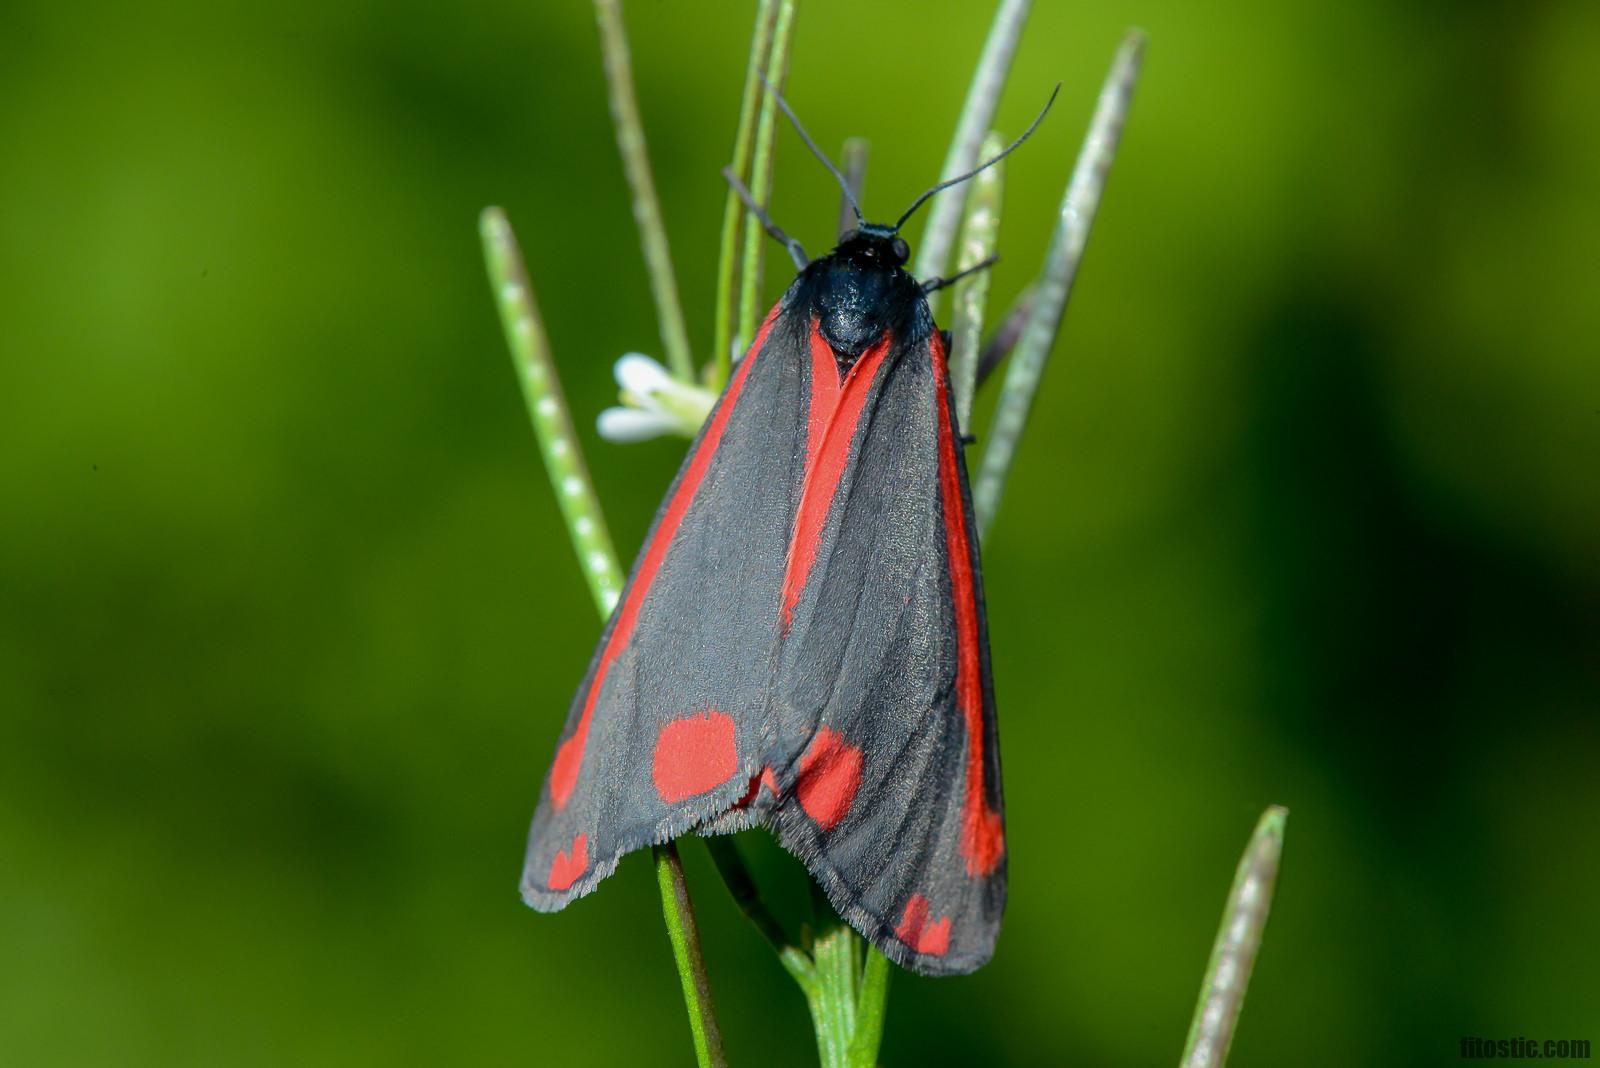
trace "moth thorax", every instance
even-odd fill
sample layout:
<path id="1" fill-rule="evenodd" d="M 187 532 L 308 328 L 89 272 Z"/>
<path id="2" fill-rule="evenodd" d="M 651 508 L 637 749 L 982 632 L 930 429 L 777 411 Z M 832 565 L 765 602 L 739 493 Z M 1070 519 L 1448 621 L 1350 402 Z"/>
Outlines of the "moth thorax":
<path id="1" fill-rule="evenodd" d="M 916 299 L 914 283 L 898 269 L 862 269 L 854 264 L 841 263 L 832 269 L 816 294 L 815 309 L 819 330 L 839 358 L 843 370 L 883 336 L 903 314 L 907 301 Z"/>

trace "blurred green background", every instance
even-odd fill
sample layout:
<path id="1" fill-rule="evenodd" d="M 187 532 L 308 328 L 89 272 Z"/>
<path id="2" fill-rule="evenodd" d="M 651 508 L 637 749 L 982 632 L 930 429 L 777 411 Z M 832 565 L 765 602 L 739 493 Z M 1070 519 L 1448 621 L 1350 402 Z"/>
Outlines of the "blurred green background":
<path id="1" fill-rule="evenodd" d="M 586 2 L 54 5 L 13 0 L 0 9 L 0 375 L 0 1059 L 9 1064 L 689 1064 L 691 1050 L 648 862 L 636 855 L 596 894 L 555 917 L 525 910 L 515 894 L 525 831 L 567 704 L 599 628 L 546 485 L 483 276 L 474 218 L 500 202 L 518 227 L 620 550 L 632 556 L 683 444 L 610 445 L 591 433 L 618 353 L 661 350 L 609 124 L 592 15 Z M 1126 25 L 1150 31 L 1146 71 L 1053 367 L 986 555 L 1012 849 L 1010 910 L 994 964 L 965 979 L 894 978 L 884 1063 L 1150 1064 L 1176 1061 L 1225 890 L 1252 822 L 1269 801 L 1292 808 L 1280 892 L 1235 1049 L 1235 1064 L 1453 1062 L 1461 1035 L 1600 1038 L 1600 501 L 1600 6 L 1593 3 L 1164 3 L 1038 4 L 1000 118 L 1015 133 L 1061 79 L 1057 111 L 1009 167 L 999 301 L 1031 276 L 1103 72 Z M 988 3 L 803 1 L 796 30 L 792 100 L 822 143 L 870 137 L 869 214 L 891 215 L 935 177 L 992 9 Z M 752 7 L 710 0 L 654 0 L 627 9 L 647 127 L 694 340 L 706 356 L 723 186 Z M 721 890 L 697 841 L 684 849 L 733 1063 L 815 1064 L 803 1000 Z M 828 175 L 784 134 L 774 214 L 813 249 L 827 245 L 838 201 Z M 780 904 L 803 899 L 793 865 L 747 835 Z"/>

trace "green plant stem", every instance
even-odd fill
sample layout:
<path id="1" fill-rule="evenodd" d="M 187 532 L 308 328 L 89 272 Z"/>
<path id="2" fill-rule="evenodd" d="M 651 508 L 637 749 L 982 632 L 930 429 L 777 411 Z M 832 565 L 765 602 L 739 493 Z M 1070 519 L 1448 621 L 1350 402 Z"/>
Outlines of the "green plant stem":
<path id="1" fill-rule="evenodd" d="M 743 234 L 744 245 L 739 264 L 740 280 L 736 337 L 733 348 L 743 349 L 753 339 L 757 321 L 764 247 L 768 237 L 760 227 L 747 222 Z M 772 93 L 763 90 L 748 186 L 757 203 L 766 206 L 770 203 L 777 122 L 777 106 Z M 791 30 L 795 13 L 795 0 L 780 0 L 765 75 L 768 85 L 781 93 L 787 78 Z"/>
<path id="2" fill-rule="evenodd" d="M 1146 41 L 1142 32 L 1135 30 L 1125 36 L 1101 91 L 1091 123 L 1061 205 L 1058 222 L 1036 286 L 1030 314 L 1008 368 L 972 492 L 980 533 L 986 532 L 997 511 L 1014 456 L 1057 335 L 1132 98 Z"/>
<path id="3" fill-rule="evenodd" d="M 980 144 L 991 126 L 1031 4 L 1029 0 L 1000 0 L 939 177 L 942 182 L 972 169 L 979 160 Z M 934 198 L 918 250 L 914 274 L 921 279 L 944 275 L 962 213 L 966 191 L 959 188 Z M 937 311 L 937 294 L 930 294 L 930 307 Z"/>
<path id="4" fill-rule="evenodd" d="M 698 1063 L 703 1068 L 726 1068 L 727 1062 L 719 1029 L 714 1014 L 708 978 L 701 951 L 694 911 L 675 844 L 670 841 L 652 848 L 665 920 L 681 981 Z"/>
<path id="5" fill-rule="evenodd" d="M 888 990 L 889 962 L 838 916 L 818 884 L 811 882 L 815 931 L 809 946 L 815 969 L 815 982 L 811 986 L 801 983 L 810 1009 L 822 1068 L 874 1068 L 881 1043 Z"/>
<path id="6" fill-rule="evenodd" d="M 978 356 L 976 371 L 976 386 L 980 389 L 988 378 L 1014 349 L 1030 316 L 1036 287 L 1030 282 L 1017 296 L 1002 318 L 999 325 L 983 345 Z"/>
<path id="7" fill-rule="evenodd" d="M 836 920 L 821 932 L 814 941 L 813 952 L 818 978 L 816 993 L 810 1001 L 822 1068 L 848 1068 L 847 1056 L 853 1036 L 858 993 L 859 938 L 851 928 Z"/>
<path id="8" fill-rule="evenodd" d="M 712 369 L 707 386 L 719 391 L 728 379 L 731 366 L 736 292 L 734 281 L 739 265 L 740 240 L 747 214 L 740 199 L 730 185 L 725 201 L 717 277 Z M 760 0 L 755 23 L 741 98 L 741 107 L 730 166 L 737 177 L 749 184 L 753 143 L 762 91 L 760 76 L 766 67 L 779 6 L 778 0 Z"/>
<path id="9" fill-rule="evenodd" d="M 585 464 L 554 365 L 547 336 L 515 236 L 502 209 L 489 206 L 480 215 L 480 230 L 486 262 L 506 337 L 550 480 L 582 569 L 602 618 L 608 617 L 618 599 L 623 582 L 607 526 Z"/>
<path id="10" fill-rule="evenodd" d="M 811 1014 L 821 1063 L 828 1068 L 873 1068 L 881 1045 L 888 987 L 889 961 L 836 917 L 819 888 L 812 884 L 819 934 L 810 940 L 809 953 L 793 943 L 767 908 L 732 838 L 714 835 L 705 839 L 713 860 L 738 907 L 767 940 L 805 996 Z"/>
<path id="11" fill-rule="evenodd" d="M 785 968 L 808 995 L 817 980 L 815 964 L 811 958 L 790 940 L 780 924 L 767 908 L 732 837 L 719 835 L 705 838 L 705 843 L 724 883 L 740 910 L 764 936 Z"/>
<path id="12" fill-rule="evenodd" d="M 864 138 L 852 137 L 846 139 L 843 145 L 840 163 L 847 185 L 856 204 L 862 203 L 865 175 L 869 157 L 869 142 Z M 844 234 L 857 227 L 859 222 L 850 198 L 841 194 L 837 234 L 841 239 Z"/>
<path id="13" fill-rule="evenodd" d="M 1183 1068 L 1221 1068 L 1225 1063 L 1269 914 L 1283 845 L 1287 809 L 1274 805 L 1263 813 L 1239 862 L 1201 987 L 1181 1064 Z"/>
<path id="14" fill-rule="evenodd" d="M 487 267 L 509 346 L 551 481 L 602 621 L 609 616 L 619 596 L 623 578 L 571 422 L 537 304 L 514 233 L 501 208 L 488 207 L 479 218 Z M 682 986 L 699 1064 L 704 1068 L 723 1068 L 726 1062 L 712 1004 L 692 906 L 674 844 L 655 847 L 654 857 L 665 920 Z"/>
<path id="15" fill-rule="evenodd" d="M 855 1028 L 849 1051 L 849 1064 L 854 1068 L 875 1068 L 882 1039 L 891 969 L 889 960 L 874 948 L 868 946 L 861 981 Z"/>
<path id="16" fill-rule="evenodd" d="M 687 382 L 694 380 L 693 360 L 671 260 L 668 240 L 650 167 L 647 146 L 638 108 L 620 0 L 594 0 L 617 142 L 632 195 L 633 214 L 640 233 L 641 245 L 657 310 L 667 364 L 678 378 Z"/>
<path id="17" fill-rule="evenodd" d="M 954 307 L 951 327 L 952 345 L 949 361 L 949 373 L 955 395 L 958 425 L 964 432 L 969 426 L 977 377 L 978 357 L 992 272 L 985 269 L 976 271 L 954 285 Z M 999 163 L 974 178 L 958 246 L 956 272 L 965 271 L 991 257 L 996 247 L 1002 199 L 1004 163 Z M 1005 146 L 997 133 L 991 132 L 982 144 L 981 155 L 986 158 L 998 154 Z"/>

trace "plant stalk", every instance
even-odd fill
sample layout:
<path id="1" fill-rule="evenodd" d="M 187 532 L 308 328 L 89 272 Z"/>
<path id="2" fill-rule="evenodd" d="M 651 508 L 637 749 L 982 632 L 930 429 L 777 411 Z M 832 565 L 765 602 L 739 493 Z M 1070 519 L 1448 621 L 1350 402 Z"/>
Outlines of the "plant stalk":
<path id="1" fill-rule="evenodd" d="M 808 998 L 817 980 L 815 964 L 811 957 L 793 943 L 767 907 L 731 836 L 709 836 L 704 840 L 722 879 L 738 907 L 769 943 L 785 968 L 807 994 Z"/>
<path id="2" fill-rule="evenodd" d="M 1125 36 L 1101 90 L 1091 123 L 1061 204 L 1058 221 L 1034 292 L 1028 319 L 1009 365 L 972 492 L 980 533 L 986 532 L 996 513 L 1017 448 L 1058 333 L 1132 99 L 1145 45 L 1145 34 L 1134 29 Z"/>
<path id="3" fill-rule="evenodd" d="M 955 395 L 958 427 L 964 432 L 971 426 L 971 412 L 978 374 L 979 352 L 991 277 L 989 269 L 980 269 L 954 284 L 954 308 L 951 327 L 952 343 L 949 358 L 949 374 Z M 986 170 L 973 180 L 957 254 L 957 273 L 972 268 L 995 255 L 1000 216 L 1004 175 L 1002 162 Z M 1005 146 L 997 133 L 991 132 L 982 144 L 982 156 L 997 155 Z"/>
<path id="4" fill-rule="evenodd" d="M 890 963 L 887 957 L 869 945 L 866 949 L 866 959 L 860 983 L 860 993 L 854 1034 L 852 1038 L 848 1059 L 852 1068 L 875 1068 L 882 1041 L 890 976 Z"/>
<path id="5" fill-rule="evenodd" d="M 686 382 L 694 382 L 694 365 L 672 263 L 664 222 L 652 175 L 646 141 L 638 107 L 625 28 L 622 20 L 621 0 L 594 0 L 616 138 L 632 197 L 632 205 L 656 307 L 667 364 L 678 378 Z"/>
<path id="6" fill-rule="evenodd" d="M 695 916 L 675 842 L 669 842 L 652 847 L 663 911 L 682 986 L 699 1068 L 726 1068 L 727 1062 L 722 1040 L 713 1009 L 708 976 L 702 955 Z"/>
<path id="7" fill-rule="evenodd" d="M 980 145 L 986 133 L 990 130 L 1031 5 L 1030 0 L 1000 0 L 939 177 L 942 182 L 973 169 L 979 160 Z M 944 275 L 961 216 L 966 192 L 959 187 L 934 198 L 919 247 L 914 274 L 921 279 Z M 931 294 L 930 307 L 936 312 L 938 294 Z"/>
<path id="8" fill-rule="evenodd" d="M 1269 914 L 1282 850 L 1288 809 L 1271 805 L 1260 818 L 1238 866 L 1201 987 L 1180 1068 L 1221 1068 L 1225 1063 Z"/>
<path id="9" fill-rule="evenodd" d="M 514 233 L 502 209 L 489 206 L 480 215 L 480 231 L 488 270 L 507 341 L 545 466 L 583 572 L 602 619 L 609 616 L 618 599 L 624 579 L 568 413 L 568 409 L 551 354 L 547 335 Z"/>
<path id="10" fill-rule="evenodd" d="M 747 212 L 731 185 L 726 194 L 718 267 L 711 376 L 707 386 L 719 391 L 728 379 L 731 367 L 736 294 L 735 277 L 740 265 L 740 245 Z M 730 167 L 737 176 L 749 186 L 754 138 L 762 89 L 759 79 L 766 68 L 779 7 L 778 0 L 760 0 L 742 92 L 740 112 Z"/>
<path id="11" fill-rule="evenodd" d="M 857 205 L 863 201 L 865 175 L 869 157 L 869 143 L 865 138 L 851 137 L 844 141 L 840 164 L 848 188 Z M 837 235 L 839 239 L 859 225 L 850 197 L 841 194 Z"/>
<path id="12" fill-rule="evenodd" d="M 764 231 L 750 220 L 746 220 L 743 237 L 744 245 L 739 264 L 740 280 L 736 338 L 732 347 L 742 350 L 753 338 L 757 322 L 764 248 L 768 238 Z M 769 204 L 772 186 L 777 120 L 776 102 L 771 92 L 763 90 L 748 188 L 757 202 L 765 207 Z M 795 0 L 780 0 L 765 72 L 766 81 L 774 91 L 782 92 L 787 78 L 791 31 L 795 13 Z"/>

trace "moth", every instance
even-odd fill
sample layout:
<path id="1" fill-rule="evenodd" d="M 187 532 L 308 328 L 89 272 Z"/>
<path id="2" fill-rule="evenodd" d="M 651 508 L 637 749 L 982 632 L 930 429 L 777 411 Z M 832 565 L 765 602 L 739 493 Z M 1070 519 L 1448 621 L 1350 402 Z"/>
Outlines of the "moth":
<path id="1" fill-rule="evenodd" d="M 668 489 L 571 706 L 532 824 L 521 890 L 529 906 L 553 912 L 594 889 L 628 852 L 687 833 L 722 834 L 764 825 L 806 865 L 840 915 L 890 959 L 923 975 L 961 974 L 982 966 L 993 954 L 1006 898 L 1007 853 L 1000 761 L 979 550 L 943 335 L 934 322 L 926 295 L 956 279 L 917 280 L 905 269 L 911 252 L 898 231 L 927 198 L 983 169 L 940 183 L 920 196 L 893 225 L 867 223 L 844 178 L 795 121 L 803 140 L 839 178 L 861 224 L 815 261 L 770 220 L 733 175 L 727 175 L 765 228 L 792 252 L 799 274 L 761 324 Z M 1042 121 L 1049 103 L 1025 133 L 984 168 L 1018 147 Z"/>

